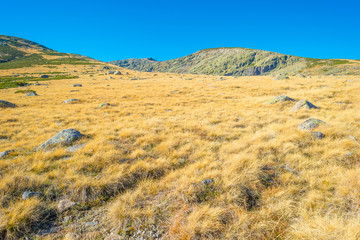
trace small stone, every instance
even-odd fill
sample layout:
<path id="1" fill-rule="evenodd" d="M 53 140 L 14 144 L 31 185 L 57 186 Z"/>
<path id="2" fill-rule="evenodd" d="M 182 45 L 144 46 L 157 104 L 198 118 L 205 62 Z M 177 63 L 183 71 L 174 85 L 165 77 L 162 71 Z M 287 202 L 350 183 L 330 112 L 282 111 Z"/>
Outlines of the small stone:
<path id="1" fill-rule="evenodd" d="M 325 122 L 321 120 L 313 118 L 310 118 L 301 123 L 298 127 L 298 129 L 303 131 L 306 130 L 311 130 L 317 127 L 321 124 L 325 124 Z"/>
<path id="2" fill-rule="evenodd" d="M 85 227 L 92 227 L 98 225 L 98 222 L 97 221 L 93 221 L 91 222 L 87 222 L 85 223 Z"/>
<path id="3" fill-rule="evenodd" d="M 349 138 L 354 141 L 358 142 L 357 138 L 351 135 L 349 135 Z"/>
<path id="4" fill-rule="evenodd" d="M 202 181 L 202 184 L 206 186 L 207 186 L 214 183 L 214 179 L 206 179 Z"/>
<path id="5" fill-rule="evenodd" d="M 66 216 L 65 218 L 64 216 L 63 222 L 66 224 L 70 222 L 71 218 L 71 216 Z"/>
<path id="6" fill-rule="evenodd" d="M 12 152 L 14 152 L 14 150 L 5 150 L 7 151 L 0 152 L 0 159 L 4 158 L 10 154 Z"/>
<path id="7" fill-rule="evenodd" d="M 39 95 L 35 92 L 30 92 L 25 95 L 26 96 L 37 96 Z"/>
<path id="8" fill-rule="evenodd" d="M 312 136 L 315 138 L 320 139 L 322 139 L 326 136 L 321 132 L 312 132 Z"/>
<path id="9" fill-rule="evenodd" d="M 63 199 L 65 200 L 60 200 L 59 204 L 58 205 L 58 211 L 61 212 L 65 211 L 72 207 L 72 206 L 76 205 L 76 203 L 71 201 L 67 199 Z"/>
<path id="10" fill-rule="evenodd" d="M 281 96 L 278 96 L 266 102 L 268 104 L 273 104 L 278 102 L 291 101 L 295 101 L 295 100 L 289 97 L 284 95 L 279 95 Z"/>
<path id="11" fill-rule="evenodd" d="M 281 74 L 279 74 L 274 78 L 272 79 L 275 80 L 280 80 L 285 79 L 289 79 L 289 77 L 285 75 Z"/>
<path id="12" fill-rule="evenodd" d="M 22 198 L 23 200 L 34 197 L 40 197 L 41 195 L 41 193 L 37 192 L 26 191 L 22 194 Z"/>
<path id="13" fill-rule="evenodd" d="M 107 106 L 111 106 L 111 104 L 107 103 L 103 103 L 99 105 L 98 108 L 106 107 Z"/>
<path id="14" fill-rule="evenodd" d="M 74 103 L 79 102 L 79 99 L 72 98 L 73 99 L 64 100 L 66 101 L 62 102 L 67 104 L 70 103 Z"/>
<path id="15" fill-rule="evenodd" d="M 82 84 L 73 84 L 73 87 L 82 87 Z"/>

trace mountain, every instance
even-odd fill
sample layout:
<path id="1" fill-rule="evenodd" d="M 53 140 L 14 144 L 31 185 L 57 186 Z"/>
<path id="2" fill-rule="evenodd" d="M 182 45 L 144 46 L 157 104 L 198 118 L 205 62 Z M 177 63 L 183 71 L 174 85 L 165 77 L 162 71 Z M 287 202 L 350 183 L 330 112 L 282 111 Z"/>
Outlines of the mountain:
<path id="1" fill-rule="evenodd" d="M 30 67 L 36 65 L 48 65 L 46 66 L 65 64 L 90 64 L 90 62 L 94 62 L 95 60 L 88 57 L 82 56 L 77 54 L 61 53 L 39 44 L 28 40 L 16 37 L 10 36 L 0 35 L 0 69 L 10 69 L 26 67 Z"/>
<path id="2" fill-rule="evenodd" d="M 203 74 L 213 75 L 236 76 L 268 75 L 273 74 L 291 74 L 301 73 L 306 74 L 329 75 L 360 74 L 360 61 L 355 60 L 323 59 L 316 59 L 300 57 L 278 53 L 267 51 L 242 48 L 216 48 L 212 49 L 205 49 L 183 57 L 165 61 L 157 61 L 151 58 L 118 60 L 109 62 L 110 63 L 122 67 L 134 70 L 149 72 L 167 72 L 180 73 Z"/>

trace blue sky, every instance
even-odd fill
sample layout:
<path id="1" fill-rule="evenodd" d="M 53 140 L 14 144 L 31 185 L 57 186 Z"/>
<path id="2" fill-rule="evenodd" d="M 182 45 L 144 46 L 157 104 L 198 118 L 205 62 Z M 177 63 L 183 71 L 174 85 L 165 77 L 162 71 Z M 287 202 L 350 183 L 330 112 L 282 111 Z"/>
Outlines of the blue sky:
<path id="1" fill-rule="evenodd" d="M 58 51 L 82 54 L 104 61 L 132 58 L 152 57 L 158 60 L 166 60 L 183 56 L 205 48 L 224 47 L 243 47 L 266 50 L 307 57 L 320 58 L 341 58 L 360 59 L 360 1 L 350 0 L 335 1 L 315 0 L 267 0 L 229 1 L 231 0 L 205 1 L 186 0 L 180 1 L 149 1 L 137 0 L 117 1 L 113 0 L 103 1 L 64 0 L 60 1 L 17 0 L 7 1 L 3 0 L 0 5 L 1 13 L 0 34 L 21 37 L 37 42 Z"/>

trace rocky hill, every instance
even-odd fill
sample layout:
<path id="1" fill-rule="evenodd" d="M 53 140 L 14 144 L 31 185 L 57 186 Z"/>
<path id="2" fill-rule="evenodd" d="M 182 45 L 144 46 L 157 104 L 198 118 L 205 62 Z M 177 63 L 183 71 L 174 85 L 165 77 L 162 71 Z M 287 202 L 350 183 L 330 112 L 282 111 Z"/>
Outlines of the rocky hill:
<path id="1" fill-rule="evenodd" d="M 64 64 L 88 64 L 96 60 L 76 54 L 62 53 L 56 51 L 34 42 L 24 39 L 16 37 L 10 36 L 0 35 L 0 69 L 11 69 L 18 68 L 29 67 L 37 65 L 47 65 L 45 66 Z"/>
<path id="2" fill-rule="evenodd" d="M 357 75 L 360 73 L 360 61 L 350 60 L 313 59 L 294 56 L 267 51 L 242 48 L 216 48 L 202 50 L 187 56 L 165 61 L 157 61 L 151 58 L 139 59 L 131 59 L 112 61 L 109 63 L 122 67 L 135 70 L 149 72 L 165 72 L 182 73 L 201 74 L 231 76 L 245 76 L 279 74 L 288 74 L 292 75 L 297 73 L 323 75 L 337 74 L 342 75 L 346 74 Z"/>

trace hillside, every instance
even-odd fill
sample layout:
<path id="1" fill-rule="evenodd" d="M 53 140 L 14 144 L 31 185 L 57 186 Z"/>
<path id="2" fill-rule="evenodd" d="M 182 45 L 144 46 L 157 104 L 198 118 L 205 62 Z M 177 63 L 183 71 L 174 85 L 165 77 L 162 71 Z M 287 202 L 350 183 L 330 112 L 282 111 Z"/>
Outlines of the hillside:
<path id="1" fill-rule="evenodd" d="M 10 36 L 0 35 L 0 69 L 12 69 L 28 67 L 42 65 L 50 68 L 56 65 L 67 64 L 90 64 L 95 62 L 99 63 L 99 61 L 83 56 L 77 54 L 61 53 L 34 42 L 24 39 Z"/>
<path id="2" fill-rule="evenodd" d="M 10 36 L 0 35 L 0 89 L 10 87 L 26 86 L 32 82 L 47 80 L 56 80 L 72 78 L 78 78 L 77 73 L 68 71 L 67 68 L 77 65 L 89 65 L 93 66 L 104 65 L 104 63 L 88 57 L 75 54 L 57 52 L 37 43 L 24 39 Z M 20 69 L 25 74 L 13 74 L 15 69 Z M 46 79 L 40 76 L 45 75 Z M 9 72 L 5 70 L 12 70 Z"/>
<path id="3" fill-rule="evenodd" d="M 360 61 L 350 60 L 333 60 L 313 59 L 293 56 L 267 51 L 242 48 L 218 48 L 214 49 L 208 49 L 202 50 L 184 57 L 166 61 L 157 61 L 151 58 L 139 59 L 128 59 L 108 62 L 118 66 L 139 71 L 150 72 L 163 72 L 184 73 L 212 75 L 233 76 L 275 75 L 280 74 L 284 74 L 293 75 L 299 73 L 310 75 L 356 75 L 360 74 Z"/>

